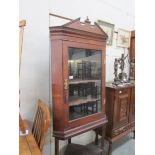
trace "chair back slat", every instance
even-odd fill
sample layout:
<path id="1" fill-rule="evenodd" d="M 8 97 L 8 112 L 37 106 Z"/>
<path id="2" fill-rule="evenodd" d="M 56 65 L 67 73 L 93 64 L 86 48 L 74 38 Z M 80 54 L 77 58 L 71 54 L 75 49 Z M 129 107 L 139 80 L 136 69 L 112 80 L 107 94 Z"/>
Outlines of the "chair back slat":
<path id="1" fill-rule="evenodd" d="M 42 151 L 44 145 L 45 139 L 50 123 L 50 113 L 47 105 L 40 100 L 38 100 L 38 106 L 37 111 L 36 113 L 34 122 L 32 128 L 32 133 L 41 151 Z"/>
<path id="2" fill-rule="evenodd" d="M 39 130 L 39 125 L 38 125 L 40 120 L 43 119 L 39 117 L 40 109 L 40 107 L 38 107 L 38 108 L 35 120 L 37 120 L 35 122 L 33 131 L 35 131 L 33 133 L 36 140 L 38 142 L 39 131 L 40 129 Z"/>
<path id="3" fill-rule="evenodd" d="M 39 107 L 38 107 L 34 121 L 32 131 L 33 134 L 35 139 L 37 140 L 37 131 L 38 117 L 39 111 Z"/>
<path id="4" fill-rule="evenodd" d="M 37 137 L 36 138 L 39 144 L 40 144 L 41 136 L 42 130 L 41 126 L 42 128 L 43 123 L 42 119 L 43 120 L 42 112 L 41 114 L 41 109 L 37 110 L 39 111 L 38 115 L 38 119 L 36 128 L 38 129 L 37 132 L 37 136 L 36 134 Z"/>

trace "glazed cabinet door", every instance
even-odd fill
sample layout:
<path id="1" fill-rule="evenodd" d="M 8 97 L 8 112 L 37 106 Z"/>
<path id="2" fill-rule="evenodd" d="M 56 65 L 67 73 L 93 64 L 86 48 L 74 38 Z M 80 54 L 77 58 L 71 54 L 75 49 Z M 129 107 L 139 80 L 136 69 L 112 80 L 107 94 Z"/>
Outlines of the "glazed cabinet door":
<path id="1" fill-rule="evenodd" d="M 116 100 L 115 98 L 114 113 L 114 128 L 118 128 L 128 123 L 129 113 L 130 96 L 130 89 L 119 89 L 121 90 L 116 90 L 115 94 Z"/>
<path id="2" fill-rule="evenodd" d="M 64 84 L 64 101 L 67 115 L 66 120 L 69 124 L 75 125 L 74 122 L 81 123 L 85 124 L 85 123 L 90 121 L 96 119 L 98 114 L 103 114 L 103 109 L 105 109 L 102 105 L 104 104 L 102 104 L 104 100 L 105 92 L 103 89 L 105 82 L 104 83 L 105 78 L 102 78 L 104 74 L 103 62 L 102 59 L 104 55 L 103 50 L 103 48 L 93 45 L 85 44 L 81 43 L 71 42 L 64 41 L 63 46 L 64 51 L 63 52 Z M 87 118 L 87 120 L 83 119 Z"/>
<path id="3" fill-rule="evenodd" d="M 134 87 L 132 88 L 131 89 L 131 95 L 130 108 L 129 121 L 130 122 L 136 121 L 135 120 L 135 87 Z"/>

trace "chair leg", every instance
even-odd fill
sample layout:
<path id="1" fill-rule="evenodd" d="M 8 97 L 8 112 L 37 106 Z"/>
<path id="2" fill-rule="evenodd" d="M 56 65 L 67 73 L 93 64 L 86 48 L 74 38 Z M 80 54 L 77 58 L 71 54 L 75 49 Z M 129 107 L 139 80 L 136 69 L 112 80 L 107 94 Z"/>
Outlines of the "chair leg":
<path id="1" fill-rule="evenodd" d="M 68 139 L 68 144 L 71 144 L 71 139 Z"/>
<path id="2" fill-rule="evenodd" d="M 112 155 L 112 143 L 113 142 L 109 141 L 109 146 L 108 151 L 108 155 Z"/>

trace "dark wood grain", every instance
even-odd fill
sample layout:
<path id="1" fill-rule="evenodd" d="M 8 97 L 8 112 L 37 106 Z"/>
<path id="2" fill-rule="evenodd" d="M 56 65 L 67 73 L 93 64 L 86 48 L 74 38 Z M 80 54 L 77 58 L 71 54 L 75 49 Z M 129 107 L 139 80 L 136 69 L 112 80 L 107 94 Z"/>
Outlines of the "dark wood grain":
<path id="1" fill-rule="evenodd" d="M 131 88 L 131 93 L 130 106 L 130 111 L 129 122 L 131 122 L 135 121 L 135 88 L 133 88 L 135 87 Z"/>
<path id="2" fill-rule="evenodd" d="M 70 133 L 67 131 L 72 131 L 73 128 L 79 128 L 79 126 L 83 127 L 87 124 L 87 127 L 93 127 L 94 129 L 94 125 L 92 125 L 93 121 L 94 121 L 98 120 L 99 124 L 96 124 L 96 126 L 100 126 L 102 121 L 102 124 L 105 124 L 106 120 L 105 109 L 105 60 L 104 62 L 105 57 L 105 53 L 106 39 L 107 37 L 104 32 L 95 25 L 92 27 L 89 23 L 85 23 L 85 25 L 81 25 L 78 19 L 65 25 L 57 27 L 50 27 L 51 43 L 52 67 L 52 88 L 53 108 L 53 112 L 54 136 L 57 137 L 70 137 Z M 68 94 L 68 90 L 63 90 L 63 85 L 64 79 L 68 79 L 68 47 L 82 48 L 100 50 L 102 53 L 102 108 L 102 112 L 91 115 L 86 117 L 71 121 L 69 121 L 69 115 Z M 79 133 L 81 133 L 79 129 L 77 129 Z M 81 131 L 82 133 L 84 130 L 84 128 Z M 77 134 L 77 130 L 75 133 Z M 85 129 L 88 130 L 88 128 Z"/>
<path id="3" fill-rule="evenodd" d="M 133 59 L 135 59 L 135 31 L 132 31 L 131 33 L 131 37 L 130 50 L 130 57 L 131 61 Z"/>

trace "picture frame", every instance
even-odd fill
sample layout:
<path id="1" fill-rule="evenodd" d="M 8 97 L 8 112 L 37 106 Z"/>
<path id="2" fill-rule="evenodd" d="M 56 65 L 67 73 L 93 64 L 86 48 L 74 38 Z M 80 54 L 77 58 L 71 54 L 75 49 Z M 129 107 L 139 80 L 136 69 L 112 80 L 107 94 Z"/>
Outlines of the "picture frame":
<path id="1" fill-rule="evenodd" d="M 118 29 L 117 40 L 117 45 L 118 47 L 129 48 L 130 46 L 130 44 L 131 32 L 123 29 Z"/>
<path id="2" fill-rule="evenodd" d="M 98 25 L 99 25 L 108 36 L 107 43 L 107 45 L 112 45 L 113 40 L 113 36 L 114 30 L 115 25 L 104 21 L 102 20 L 97 20 Z"/>

